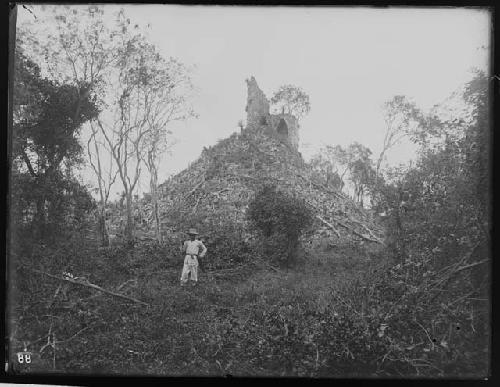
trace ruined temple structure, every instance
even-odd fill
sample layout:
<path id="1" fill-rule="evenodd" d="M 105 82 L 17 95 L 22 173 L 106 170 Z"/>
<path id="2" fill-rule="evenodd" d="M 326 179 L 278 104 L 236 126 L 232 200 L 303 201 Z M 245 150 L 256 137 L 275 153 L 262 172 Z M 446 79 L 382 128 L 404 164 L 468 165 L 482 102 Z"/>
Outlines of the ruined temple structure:
<path id="1" fill-rule="evenodd" d="M 316 181 L 313 171 L 303 159 L 298 149 L 299 141 L 299 126 L 296 118 L 288 114 L 271 114 L 269 101 L 257 84 L 255 77 L 246 80 L 248 91 L 246 111 L 247 115 L 247 126 L 211 146 L 204 148 L 198 158 L 185 169 L 160 185 L 159 203 L 161 227 L 164 240 L 184 237 L 183 232 L 193 226 L 203 233 L 202 238 L 217 239 L 223 226 L 245 239 L 254 237 L 246 219 L 246 210 L 256 191 L 264 184 L 275 184 L 279 189 L 302 197 L 313 207 L 317 219 L 311 241 L 317 238 L 329 238 L 335 241 L 370 241 L 378 243 L 383 236 L 382 231 L 371 215 L 343 193 L 324 186 L 320 181 Z M 154 225 L 150 199 L 143 198 L 140 207 L 144 216 L 140 225 L 145 235 L 153 236 Z"/>
<path id="2" fill-rule="evenodd" d="M 253 75 L 251 78 L 246 80 L 248 91 L 247 104 L 246 108 L 247 116 L 247 127 L 255 130 L 259 129 L 264 130 L 267 134 L 274 135 L 284 143 L 288 144 L 293 149 L 298 151 L 299 141 L 299 125 L 297 119 L 293 115 L 284 113 L 278 114 L 270 114 L 270 104 L 264 93 L 259 87 Z"/>

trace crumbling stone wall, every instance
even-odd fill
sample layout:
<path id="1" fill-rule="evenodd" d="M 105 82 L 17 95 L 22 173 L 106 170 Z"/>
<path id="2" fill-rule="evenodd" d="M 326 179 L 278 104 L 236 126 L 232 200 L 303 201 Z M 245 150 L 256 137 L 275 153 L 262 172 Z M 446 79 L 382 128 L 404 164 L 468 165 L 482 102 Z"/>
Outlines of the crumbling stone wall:
<path id="1" fill-rule="evenodd" d="M 277 114 L 275 115 L 270 115 L 270 125 L 273 131 L 275 131 L 280 139 L 285 142 L 289 144 L 293 149 L 298 150 L 299 142 L 299 125 L 297 119 L 293 115 L 289 114 Z M 283 120 L 286 124 L 286 128 L 287 132 L 279 131 L 280 123 Z"/>
<path id="2" fill-rule="evenodd" d="M 272 135 L 288 145 L 293 149 L 298 151 L 299 139 L 299 125 L 297 120 L 292 114 L 270 114 L 270 103 L 264 93 L 259 87 L 253 75 L 251 78 L 246 80 L 248 89 L 247 104 L 246 108 L 247 116 L 247 127 L 256 130 L 263 129 L 265 133 Z M 285 124 L 280 126 L 282 119 Z M 277 131 L 279 127 L 281 130 Z"/>
<path id="3" fill-rule="evenodd" d="M 247 113 L 247 125 L 251 127 L 257 127 L 261 125 L 266 121 L 269 114 L 269 109 L 270 107 L 269 102 L 263 92 L 259 87 L 253 75 L 251 78 L 246 80 L 248 90 L 246 111 Z"/>

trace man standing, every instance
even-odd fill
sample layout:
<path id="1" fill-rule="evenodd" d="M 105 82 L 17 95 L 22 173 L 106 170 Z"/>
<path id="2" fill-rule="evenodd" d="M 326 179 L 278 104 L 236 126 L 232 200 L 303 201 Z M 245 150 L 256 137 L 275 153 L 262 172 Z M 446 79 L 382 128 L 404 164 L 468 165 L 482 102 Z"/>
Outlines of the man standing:
<path id="1" fill-rule="evenodd" d="M 182 252 L 185 253 L 184 264 L 181 275 L 181 286 L 186 285 L 188 281 L 188 275 L 190 274 L 191 281 L 193 286 L 197 285 L 198 277 L 198 257 L 203 258 L 207 251 L 207 249 L 201 241 L 196 239 L 196 237 L 198 234 L 195 229 L 191 228 L 188 233 L 190 240 L 185 241 L 181 249 Z"/>

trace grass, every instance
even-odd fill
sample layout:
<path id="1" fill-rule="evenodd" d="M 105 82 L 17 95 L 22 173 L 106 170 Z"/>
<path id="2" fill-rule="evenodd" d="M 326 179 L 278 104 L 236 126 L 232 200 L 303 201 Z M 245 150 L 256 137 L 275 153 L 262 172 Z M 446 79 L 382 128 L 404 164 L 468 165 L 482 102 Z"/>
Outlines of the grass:
<path id="1" fill-rule="evenodd" d="M 51 330 L 57 334 L 57 348 L 49 346 L 39 353 L 46 340 L 31 345 L 29 350 L 40 355 L 31 366 L 22 368 L 20 372 L 52 372 L 75 374 L 164 375 L 177 376 L 217 376 L 230 374 L 236 376 L 397 376 L 401 370 L 380 369 L 380 359 L 393 344 L 376 330 L 380 323 L 370 315 L 365 283 L 370 276 L 376 277 L 390 265 L 383 252 L 372 247 L 346 245 L 327 250 L 317 247 L 308 249 L 303 262 L 293 269 L 282 269 L 276 272 L 264 267 L 201 271 L 197 287 L 183 287 L 179 285 L 182 259 L 173 257 L 162 259 L 162 251 L 146 255 L 140 246 L 133 250 L 116 250 L 96 272 L 92 261 L 87 262 L 91 280 L 110 290 L 120 288 L 120 292 L 148 303 L 148 307 L 83 289 L 72 288 L 66 301 L 58 299 L 49 309 L 33 310 L 36 317 L 19 324 L 14 351 L 21 350 L 22 340 L 33 341 Z M 52 297 L 57 280 L 48 287 L 44 297 Z M 101 263 L 104 257 L 94 257 Z"/>
<path id="2" fill-rule="evenodd" d="M 262 313 L 284 303 L 300 302 L 315 310 L 324 310 L 332 305 L 331 291 L 346 283 L 361 268 L 366 269 L 367 261 L 340 251 L 331 253 L 319 252 L 309 253 L 312 258 L 307 264 L 298 269 L 283 270 L 278 273 L 264 269 L 223 272 L 200 272 L 200 284 L 196 287 L 179 287 L 179 279 L 182 263 L 147 257 L 140 249 L 135 252 L 117 251 L 106 261 L 96 258 L 98 265 L 87 269 L 90 280 L 108 289 L 116 289 L 123 284 L 122 293 L 149 303 L 151 307 L 145 307 L 115 298 L 71 287 L 68 294 L 69 300 L 56 300 L 51 308 L 51 315 L 57 318 L 43 318 L 38 327 L 39 335 L 46 334 L 47 325 L 57 326 L 59 344 L 54 348 L 49 346 L 44 349 L 37 363 L 23 371 L 51 371 L 55 364 L 55 371 L 76 373 L 187 375 L 210 375 L 233 374 L 260 375 L 273 374 L 280 368 L 278 363 L 270 369 L 263 364 L 255 365 L 255 360 L 261 360 L 258 351 L 254 359 L 243 356 L 253 342 L 245 337 L 246 329 L 266 329 L 258 324 Z M 35 329 L 26 325 L 20 328 L 18 337 L 23 337 L 22 330 Z M 34 344 L 30 351 L 39 352 L 38 346 Z M 69 340 L 65 341 L 82 329 L 82 333 Z M 26 320 L 27 324 L 38 325 L 32 320 Z M 21 340 L 17 340 L 18 348 L 22 347 Z"/>

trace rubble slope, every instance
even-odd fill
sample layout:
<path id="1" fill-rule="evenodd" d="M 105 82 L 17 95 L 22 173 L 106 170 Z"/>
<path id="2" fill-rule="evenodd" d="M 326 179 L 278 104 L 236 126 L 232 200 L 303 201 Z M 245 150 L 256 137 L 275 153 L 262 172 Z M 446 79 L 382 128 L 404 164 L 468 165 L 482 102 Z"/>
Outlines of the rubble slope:
<path id="1" fill-rule="evenodd" d="M 312 178 L 312 173 L 299 152 L 278 137 L 271 134 L 265 124 L 258 128 L 248 127 L 239 133 L 235 133 L 212 147 L 204 149 L 200 157 L 184 170 L 166 181 L 160 187 L 160 215 L 164 232 L 168 234 L 185 231 L 186 227 L 198 227 L 201 233 L 208 236 L 217 219 L 249 237 L 249 232 L 245 216 L 245 211 L 256 190 L 264 183 L 273 183 L 282 190 L 296 194 L 306 200 L 314 209 L 317 221 L 314 236 L 329 236 L 336 239 L 364 240 L 381 243 L 383 235 L 382 230 L 375 222 L 369 211 L 362 208 L 346 195 L 325 186 Z M 149 225 L 153 222 L 150 205 L 146 202 L 143 206 Z"/>

